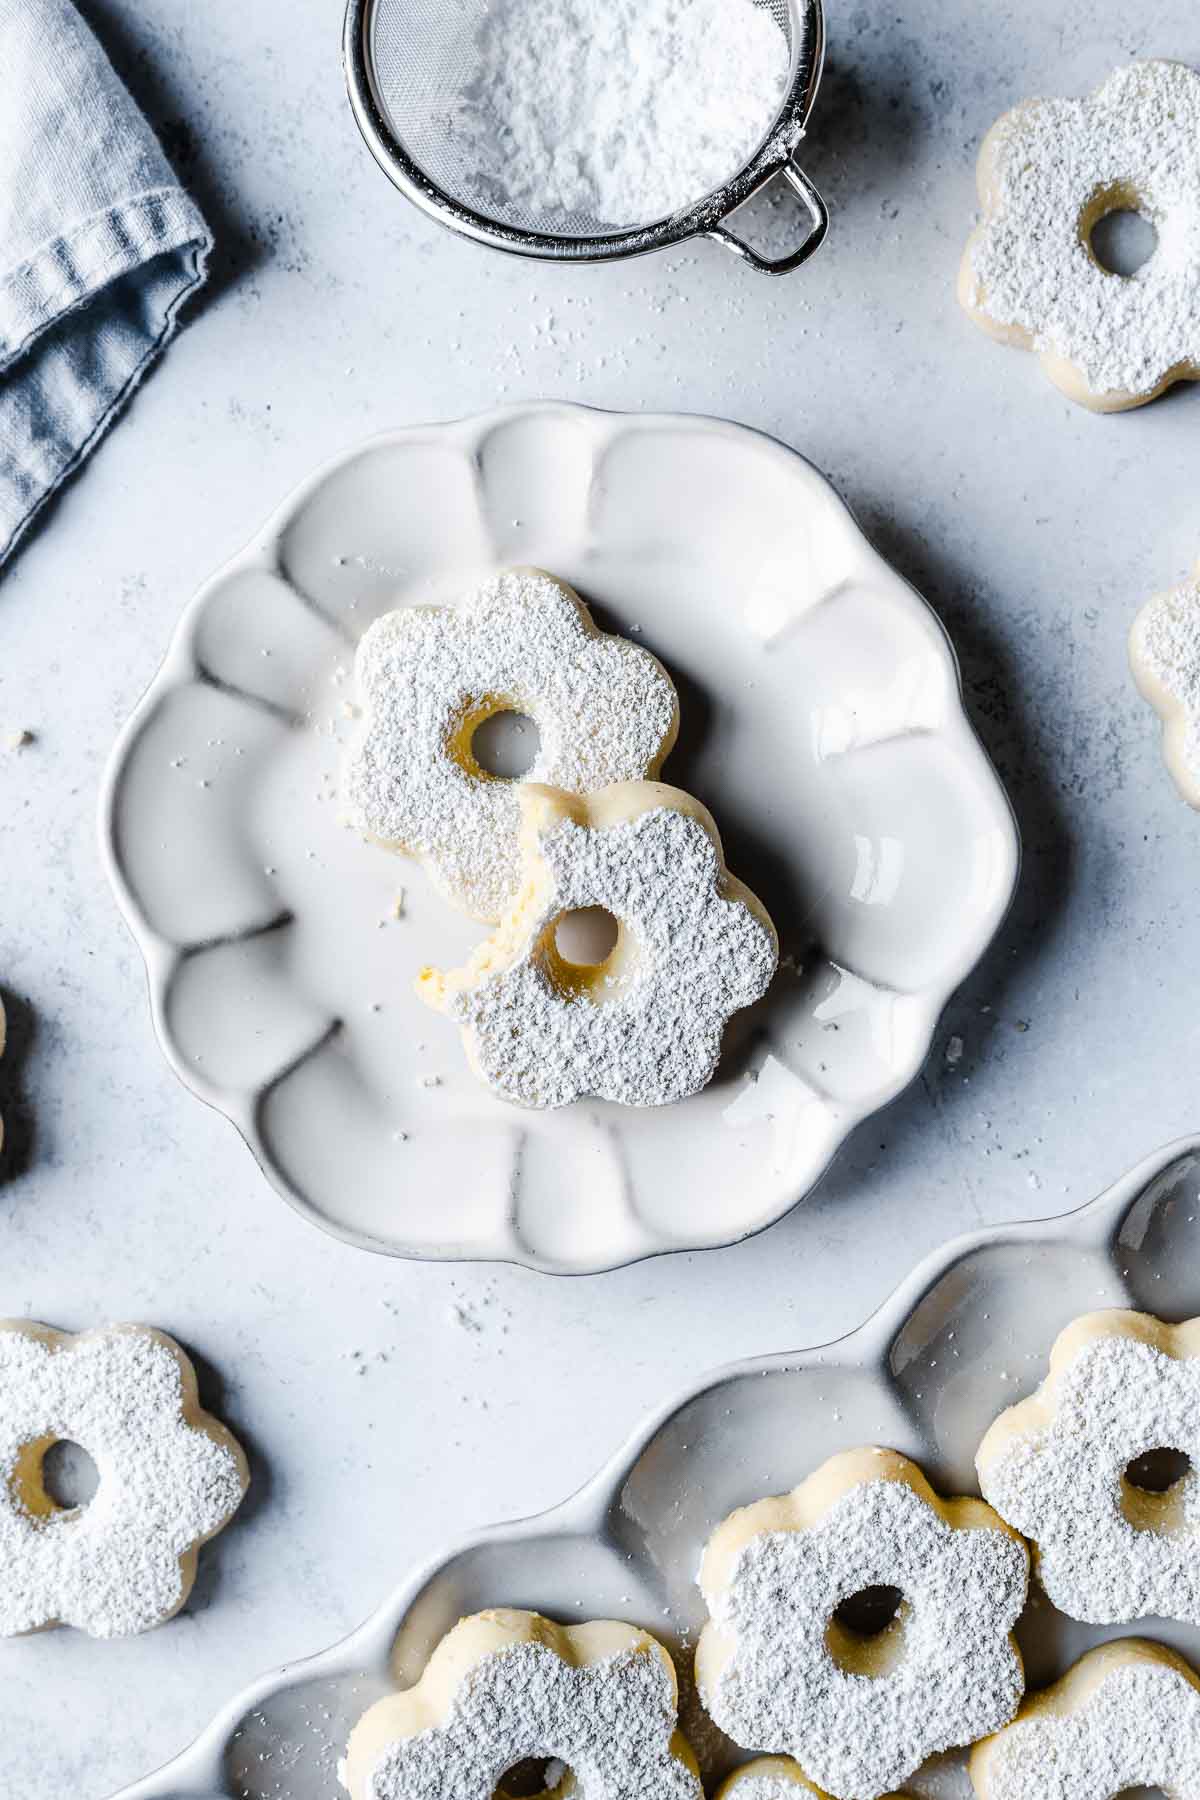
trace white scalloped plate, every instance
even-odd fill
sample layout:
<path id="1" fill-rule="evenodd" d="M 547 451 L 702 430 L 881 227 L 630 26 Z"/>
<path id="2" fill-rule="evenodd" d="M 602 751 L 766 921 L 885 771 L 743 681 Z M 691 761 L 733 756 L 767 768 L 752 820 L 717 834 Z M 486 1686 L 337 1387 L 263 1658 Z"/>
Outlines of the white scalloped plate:
<path id="1" fill-rule="evenodd" d="M 235 1121 L 279 1191 L 319 1225 L 366 1248 L 418 1257 L 507 1259 L 554 1271 L 589 1272 L 658 1252 L 730 1243 L 774 1221 L 810 1189 L 848 1133 L 917 1074 L 943 1005 L 986 948 L 1010 900 L 1019 858 L 1011 809 L 963 713 L 955 657 L 929 607 L 872 550 L 827 482 L 797 454 L 745 428 L 694 417 L 631 417 L 544 404 L 378 438 L 318 474 L 190 605 L 161 672 L 119 741 L 106 786 L 102 831 L 118 896 L 147 961 L 157 1032 L 187 1085 Z M 576 585 L 605 626 L 634 634 L 662 658 L 679 685 L 684 727 L 663 777 L 700 795 L 722 825 L 729 863 L 768 903 L 789 960 L 764 1003 L 733 1021 L 718 1079 L 690 1102 L 648 1111 L 594 1103 L 533 1115 L 493 1098 L 467 1070 L 455 1029 L 416 1000 L 411 981 L 422 964 L 461 961 L 481 930 L 446 908 L 415 864 L 360 842 L 340 825 L 336 783 L 356 639 L 379 613 L 396 605 L 452 601 L 490 572 L 513 563 L 537 563 Z M 402 885 L 404 918 L 388 919 Z"/>
<path id="2" fill-rule="evenodd" d="M 1132 1306 L 1174 1320 L 1200 1314 L 1200 1138 L 1174 1144 L 1151 1156 L 1093 1203 L 1066 1217 L 987 1231 L 957 1240 L 928 1258 L 872 1319 L 835 1345 L 748 1361 L 711 1375 L 650 1418 L 597 1477 L 565 1504 L 536 1518 L 484 1531 L 412 1575 L 358 1632 L 322 1655 L 268 1675 L 232 1702 L 191 1749 L 156 1775 L 123 1791 L 123 1800 L 336 1800 L 336 1763 L 354 1720 L 380 1693 L 415 1680 L 435 1643 L 460 1616 L 491 1604 L 529 1607 L 562 1619 L 622 1617 L 654 1631 L 675 1654 L 685 1689 L 684 1722 L 710 1782 L 737 1759 L 687 1693 L 691 1646 L 705 1614 L 695 1582 L 701 1549 L 713 1527 L 735 1507 L 791 1487 L 838 1450 L 870 1443 L 887 1444 L 917 1459 L 944 1493 L 976 1492 L 972 1459 L 984 1430 L 998 1412 L 1038 1384 L 1054 1336 L 1070 1319 L 1095 1308 Z M 1200 1630 L 1157 1622 L 1101 1629 L 1071 1624 L 1036 1597 L 1018 1627 L 1031 1686 L 1055 1678 L 1086 1646 L 1135 1630 L 1171 1642 L 1200 1667 Z M 958 1756 L 934 1760 L 909 1787 L 919 1793 L 969 1793 Z"/>

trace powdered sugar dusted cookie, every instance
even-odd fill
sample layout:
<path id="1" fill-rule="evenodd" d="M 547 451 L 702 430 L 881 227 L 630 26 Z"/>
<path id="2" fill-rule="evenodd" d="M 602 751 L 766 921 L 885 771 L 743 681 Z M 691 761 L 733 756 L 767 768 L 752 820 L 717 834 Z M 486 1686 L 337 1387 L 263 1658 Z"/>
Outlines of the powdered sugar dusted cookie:
<path id="1" fill-rule="evenodd" d="M 426 969 L 417 985 L 424 998 L 459 1023 L 473 1068 L 503 1097 L 529 1107 L 554 1107 L 588 1096 L 640 1106 L 680 1100 L 704 1087 L 716 1070 L 727 1018 L 763 995 L 775 972 L 779 950 L 774 929 L 761 903 L 726 870 L 715 824 L 703 806 L 682 791 L 653 783 L 627 783 L 581 799 L 537 785 L 521 788 L 523 877 L 518 901 L 498 930 L 461 969 L 446 973 Z M 590 907 L 604 909 L 616 922 L 616 945 L 600 965 L 566 962 L 555 939 L 562 916 Z"/>
<path id="2" fill-rule="evenodd" d="M 530 715 L 539 730 L 540 748 L 526 779 L 577 794 L 657 774 L 677 735 L 678 706 L 673 684 L 655 657 L 637 645 L 597 630 L 584 603 L 570 588 L 538 570 L 516 569 L 492 578 L 458 608 L 413 607 L 386 614 L 366 631 L 356 655 L 356 673 L 365 721 L 347 763 L 344 785 L 352 822 L 368 837 L 421 859 L 445 897 L 474 916 L 495 922 L 510 903 L 519 880 L 519 784 L 495 777 L 480 767 L 471 746 L 483 721 L 503 711 Z"/>
<path id="3" fill-rule="evenodd" d="M 351 1735 L 340 1775 L 353 1800 L 490 1800 L 505 1793 L 505 1777 L 523 1762 L 549 1760 L 545 1793 L 573 1793 L 586 1800 L 703 1800 L 695 1759 L 677 1727 L 677 1683 L 670 1656 L 649 1634 L 623 1623 L 604 1621 L 563 1628 L 531 1612 L 495 1609 L 462 1620 L 439 1644 L 419 1681 L 411 1689 L 379 1701 L 363 1717 Z"/>
<path id="4" fill-rule="evenodd" d="M 872 1800 L 906 1780 L 930 1754 L 974 1741 L 1013 1718 L 1024 1688 L 1022 1662 L 1011 1633 L 1025 1601 L 1029 1561 L 1024 1544 L 981 1500 L 938 1498 L 916 1465 L 889 1450 L 863 1449 L 837 1455 L 789 1495 L 759 1502 L 731 1515 L 714 1533 L 701 1562 L 700 1585 L 711 1617 L 700 1636 L 695 1667 L 701 1696 L 714 1721 L 738 1743 L 795 1757 L 807 1779 L 839 1800 Z M 891 1589 L 896 1614 L 882 1630 L 864 1637 L 845 1616 L 846 1602 L 880 1597 Z"/>
<path id="5" fill-rule="evenodd" d="M 1200 809 L 1200 570 L 1195 579 L 1149 600 L 1136 617 L 1129 641 L 1130 662 L 1138 690 L 1162 718 L 1164 759 L 1177 787 L 1191 806 Z"/>
<path id="6" fill-rule="evenodd" d="M 1161 1493 L 1137 1486 L 1138 1461 L 1154 1451 L 1176 1451 L 1200 1467 L 1200 1319 L 1174 1328 L 1148 1315 L 1110 1310 L 1084 1316 L 1062 1332 L 1052 1349 L 1048 1377 L 1033 1396 L 1001 1414 L 985 1436 L 976 1457 L 981 1489 L 996 1511 L 1034 1543 L 1035 1569 L 1052 1604 L 1073 1618 L 1094 1623 L 1122 1622 L 1153 1614 L 1200 1623 L 1200 1475 L 1191 1467 Z"/>
<path id="7" fill-rule="evenodd" d="M 1178 62 L 1142 60 L 1118 69 L 1089 98 L 1033 100 L 1001 117 L 983 142 L 978 180 L 984 218 L 967 246 L 959 281 L 960 300 L 977 323 L 998 339 L 1036 351 L 1050 377 L 1067 396 L 1098 411 L 1120 411 L 1144 404 L 1178 380 L 1200 378 L 1200 75 Z M 1103 268 L 1092 249 L 1092 234 L 1101 219 L 1116 211 L 1137 211 L 1157 230 L 1157 249 L 1137 272 L 1127 277 Z"/>
<path id="8" fill-rule="evenodd" d="M 785 1757 L 759 1757 L 739 1767 L 718 1788 L 715 1800 L 830 1800 L 823 1791 L 810 1782 L 793 1759 Z M 885 1800 L 899 1800 L 899 1796 L 888 1796 Z"/>
<path id="9" fill-rule="evenodd" d="M 200 1409 L 193 1366 L 178 1345 L 159 1331 L 137 1325 L 117 1325 L 71 1336 L 31 1322 L 0 1321 L 0 1635 L 9 1636 L 67 1623 L 98 1637 L 128 1636 L 167 1620 L 185 1603 L 194 1581 L 198 1547 L 228 1523 L 249 1482 L 244 1454 L 226 1428 Z M 59 1507 L 43 1484 L 43 1460 L 48 1449 L 60 1440 L 78 1444 L 91 1456 L 99 1475 L 99 1488 L 85 1507 Z"/>
<path id="10" fill-rule="evenodd" d="M 1183 1659 L 1161 1645 L 1130 1638 L 1089 1651 L 1057 1684 L 1026 1699 L 1014 1723 L 973 1750 L 969 1770 L 979 1800 L 1097 1800 L 1142 1789 L 1160 1791 L 1174 1800 L 1200 1800 L 1200 1681 Z"/>

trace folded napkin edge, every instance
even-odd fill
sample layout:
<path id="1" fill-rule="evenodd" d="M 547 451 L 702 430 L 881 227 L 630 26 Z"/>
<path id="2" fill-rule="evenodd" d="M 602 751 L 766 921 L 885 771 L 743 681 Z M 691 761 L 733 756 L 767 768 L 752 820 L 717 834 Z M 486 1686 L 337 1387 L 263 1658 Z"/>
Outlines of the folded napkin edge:
<path id="1" fill-rule="evenodd" d="M 32 256 L 0 276 L 0 374 L 28 349 L 43 331 L 92 298 L 111 282 L 143 266 L 153 257 L 194 247 L 194 278 L 179 296 L 179 305 L 204 279 L 214 239 L 198 207 L 180 187 L 172 185 L 135 194 L 94 214 L 40 247 Z"/>
<path id="2" fill-rule="evenodd" d="M 11 337 L 19 346 L 0 363 L 0 424 L 0 568 L 45 503 L 83 463 L 178 330 L 181 308 L 204 282 L 213 239 L 200 211 L 180 188 L 152 190 L 100 211 L 0 281 L 0 347 Z M 132 279 L 141 283 L 140 317 L 107 305 L 104 296 Z M 88 322 L 93 309 L 101 309 L 98 324 Z M 79 344 L 91 345 L 81 363 Z"/>

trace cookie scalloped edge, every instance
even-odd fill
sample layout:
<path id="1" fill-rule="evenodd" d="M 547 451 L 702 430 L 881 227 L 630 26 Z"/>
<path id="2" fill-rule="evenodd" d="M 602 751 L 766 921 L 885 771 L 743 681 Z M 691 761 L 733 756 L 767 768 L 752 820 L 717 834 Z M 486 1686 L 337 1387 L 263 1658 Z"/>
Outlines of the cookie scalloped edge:
<path id="1" fill-rule="evenodd" d="M 1154 611 L 1170 604 L 1191 589 L 1196 590 L 1196 609 L 1200 634 L 1200 566 L 1199 562 L 1190 578 L 1150 597 L 1140 608 L 1131 625 L 1128 640 L 1129 663 L 1136 689 L 1158 715 L 1162 729 L 1162 753 L 1169 775 L 1185 801 L 1195 810 L 1200 810 L 1200 767 L 1193 769 L 1186 742 L 1189 733 L 1200 735 L 1200 703 L 1193 712 L 1184 700 L 1168 688 L 1151 667 L 1142 647 L 1142 639 Z M 1198 644 L 1197 678 L 1200 683 L 1200 648 Z"/>

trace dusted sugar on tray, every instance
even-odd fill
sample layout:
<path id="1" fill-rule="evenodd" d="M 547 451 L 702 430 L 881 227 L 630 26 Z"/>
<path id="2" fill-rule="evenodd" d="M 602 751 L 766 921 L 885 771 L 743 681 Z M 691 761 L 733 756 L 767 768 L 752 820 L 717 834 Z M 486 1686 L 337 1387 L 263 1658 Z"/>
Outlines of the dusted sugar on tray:
<path id="1" fill-rule="evenodd" d="M 565 1628 L 532 1613 L 497 1608 L 461 1620 L 437 1646 L 416 1686 L 378 1701 L 353 1728 L 340 1774 L 353 1800 L 485 1800 L 506 1792 L 505 1780 L 524 1764 L 549 1762 L 544 1786 L 600 1800 L 704 1800 L 695 1759 L 677 1724 L 678 1690 L 674 1667 L 666 1650 L 647 1632 L 617 1621 L 595 1621 Z"/>

